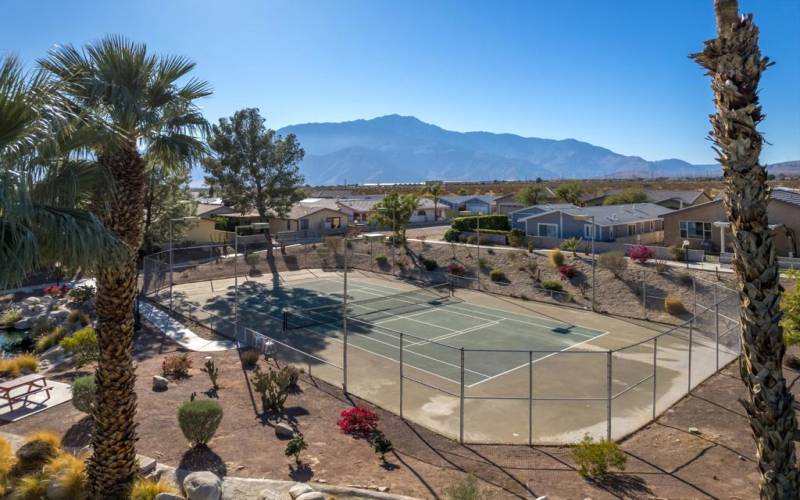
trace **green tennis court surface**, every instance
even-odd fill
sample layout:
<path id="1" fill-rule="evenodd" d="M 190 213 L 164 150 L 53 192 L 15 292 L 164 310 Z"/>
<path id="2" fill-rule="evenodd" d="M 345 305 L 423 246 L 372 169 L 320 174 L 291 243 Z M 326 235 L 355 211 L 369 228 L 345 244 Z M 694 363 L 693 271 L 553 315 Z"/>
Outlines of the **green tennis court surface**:
<path id="1" fill-rule="evenodd" d="M 553 353 L 583 343 L 607 333 L 531 314 L 519 314 L 460 301 L 450 297 L 448 288 L 419 289 L 406 292 L 395 288 L 350 280 L 348 284 L 348 345 L 394 361 L 399 361 L 401 336 L 403 337 L 403 364 L 457 383 L 461 376 L 461 348 L 486 351 L 478 352 L 470 351 L 465 362 L 464 379 L 466 386 L 473 386 L 527 365 L 530 354 L 510 351 L 542 351 L 531 353 L 534 362 Z M 342 312 L 343 284 L 339 279 L 325 278 L 284 284 L 276 290 L 250 282 L 240 287 L 240 321 L 246 322 L 255 330 L 259 330 L 259 316 L 265 315 L 274 320 L 280 318 L 287 330 L 269 333 L 270 337 L 312 354 L 321 340 L 341 342 L 343 338 Z M 291 308 L 291 313 L 285 317 L 283 311 Z"/>

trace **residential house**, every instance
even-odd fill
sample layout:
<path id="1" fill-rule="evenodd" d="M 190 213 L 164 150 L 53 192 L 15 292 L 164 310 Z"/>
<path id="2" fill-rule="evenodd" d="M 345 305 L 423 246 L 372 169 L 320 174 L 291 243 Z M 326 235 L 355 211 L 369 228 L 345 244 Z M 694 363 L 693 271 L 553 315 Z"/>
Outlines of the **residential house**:
<path id="1" fill-rule="evenodd" d="M 462 212 L 466 211 L 481 214 L 491 214 L 495 197 L 491 195 L 448 195 L 440 197 L 439 202 L 447 207 L 450 211 Z"/>
<path id="2" fill-rule="evenodd" d="M 592 239 L 593 224 L 596 228 L 596 241 L 615 242 L 632 242 L 653 243 L 659 241 L 662 237 L 663 222 L 661 217 L 672 210 L 649 202 L 641 204 L 596 206 L 592 207 L 577 207 L 573 206 L 548 210 L 546 205 L 537 206 L 542 211 L 518 219 L 517 224 L 524 223 L 526 235 L 563 239 L 570 238 Z"/>
<path id="3" fill-rule="evenodd" d="M 718 199 L 672 212 L 662 216 L 664 223 L 664 244 L 670 246 L 682 246 L 684 241 L 688 241 L 690 248 L 703 249 L 709 252 L 732 252 L 732 235 L 722 199 Z M 774 238 L 776 254 L 780 256 L 797 256 L 798 252 L 796 235 L 800 232 L 800 190 L 781 187 L 772 188 L 771 198 L 768 204 L 768 221 Z"/>
<path id="4" fill-rule="evenodd" d="M 578 208 L 574 205 L 569 203 L 561 203 L 559 204 L 542 204 L 530 206 L 513 211 L 508 214 L 512 229 L 519 229 L 525 231 L 526 227 L 525 222 L 521 220 L 529 216 L 555 210 L 574 208 Z"/>
<path id="5" fill-rule="evenodd" d="M 508 214 L 514 211 L 524 208 L 524 204 L 520 203 L 516 200 L 516 192 L 508 193 L 499 196 L 494 199 L 492 212 L 500 214 Z"/>
<path id="6" fill-rule="evenodd" d="M 675 210 L 711 201 L 713 199 L 703 190 L 673 190 L 651 189 L 642 189 L 641 191 L 647 198 L 647 202 L 657 204 Z M 602 205 L 609 196 L 623 193 L 625 189 L 611 189 L 599 195 L 592 195 L 583 199 L 583 206 L 597 206 Z"/>

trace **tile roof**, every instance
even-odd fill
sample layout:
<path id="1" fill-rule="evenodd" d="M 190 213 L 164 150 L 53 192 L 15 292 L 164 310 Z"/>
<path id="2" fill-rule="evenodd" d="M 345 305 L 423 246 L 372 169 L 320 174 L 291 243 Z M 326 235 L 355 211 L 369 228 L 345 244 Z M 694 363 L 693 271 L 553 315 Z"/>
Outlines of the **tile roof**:
<path id="1" fill-rule="evenodd" d="M 665 214 L 674 211 L 653 203 L 639 203 L 641 204 L 609 205 L 586 207 L 576 207 L 574 206 L 547 211 L 559 211 L 572 216 L 582 215 L 595 216 L 595 224 L 605 226 L 630 223 L 639 221 L 656 219 Z M 541 216 L 545 211 L 520 219 L 522 221 Z"/>

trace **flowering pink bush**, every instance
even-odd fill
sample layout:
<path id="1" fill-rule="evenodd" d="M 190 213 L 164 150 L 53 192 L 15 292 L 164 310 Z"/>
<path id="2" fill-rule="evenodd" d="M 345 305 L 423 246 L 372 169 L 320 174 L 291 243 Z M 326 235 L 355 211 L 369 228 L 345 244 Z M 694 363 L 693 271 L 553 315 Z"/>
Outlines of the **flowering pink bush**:
<path id="1" fill-rule="evenodd" d="M 364 407 L 354 407 L 341 411 L 342 419 L 336 422 L 342 432 L 360 437 L 369 437 L 376 433 L 378 429 L 379 416 L 373 411 Z"/>
<path id="2" fill-rule="evenodd" d="M 559 272 L 562 280 L 566 280 L 571 278 L 576 275 L 576 270 L 574 265 L 566 264 L 558 267 Z"/>
<path id="3" fill-rule="evenodd" d="M 45 295 L 58 296 L 64 295 L 68 291 L 68 287 L 63 285 L 53 285 L 46 287 L 43 291 Z"/>
<path id="4" fill-rule="evenodd" d="M 463 265 L 459 263 L 455 262 L 450 262 L 447 267 L 448 273 L 457 276 L 463 276 L 465 273 L 465 269 Z"/>
<path id="5" fill-rule="evenodd" d="M 636 245 L 631 247 L 628 253 L 628 257 L 640 264 L 644 264 L 655 255 L 652 250 L 646 246 L 642 245 Z"/>

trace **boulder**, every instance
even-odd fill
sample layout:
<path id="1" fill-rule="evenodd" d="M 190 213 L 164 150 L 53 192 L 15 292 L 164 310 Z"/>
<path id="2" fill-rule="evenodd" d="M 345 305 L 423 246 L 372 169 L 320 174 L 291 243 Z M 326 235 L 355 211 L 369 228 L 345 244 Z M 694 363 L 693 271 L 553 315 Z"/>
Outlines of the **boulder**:
<path id="1" fill-rule="evenodd" d="M 29 330 L 31 326 L 31 322 L 30 319 L 23 319 L 14 323 L 14 329 L 19 330 Z"/>
<path id="2" fill-rule="evenodd" d="M 275 432 L 276 436 L 280 439 L 291 439 L 295 432 L 294 428 L 288 424 L 282 422 L 275 424 Z"/>
<path id="3" fill-rule="evenodd" d="M 25 298 L 20 302 L 24 305 L 27 306 L 34 306 L 40 304 L 42 301 L 42 299 L 38 297 L 34 296 L 30 296 Z"/>
<path id="4" fill-rule="evenodd" d="M 186 476 L 183 482 L 183 488 L 189 500 L 220 500 L 222 493 L 222 482 L 218 476 L 208 471 L 193 472 Z"/>
<path id="5" fill-rule="evenodd" d="M 160 493 L 155 496 L 154 500 L 184 500 L 184 497 L 182 496 L 170 493 Z"/>
<path id="6" fill-rule="evenodd" d="M 154 375 L 152 379 L 152 389 L 155 391 L 166 391 L 168 388 L 169 382 L 167 378 L 158 375 Z"/>
<path id="7" fill-rule="evenodd" d="M 315 491 L 310 491 L 299 496 L 294 500 L 326 500 L 326 496 L 323 493 Z"/>
<path id="8" fill-rule="evenodd" d="M 303 483 L 297 483 L 289 489 L 289 493 L 292 499 L 295 499 L 301 495 L 315 490 L 307 484 Z"/>

